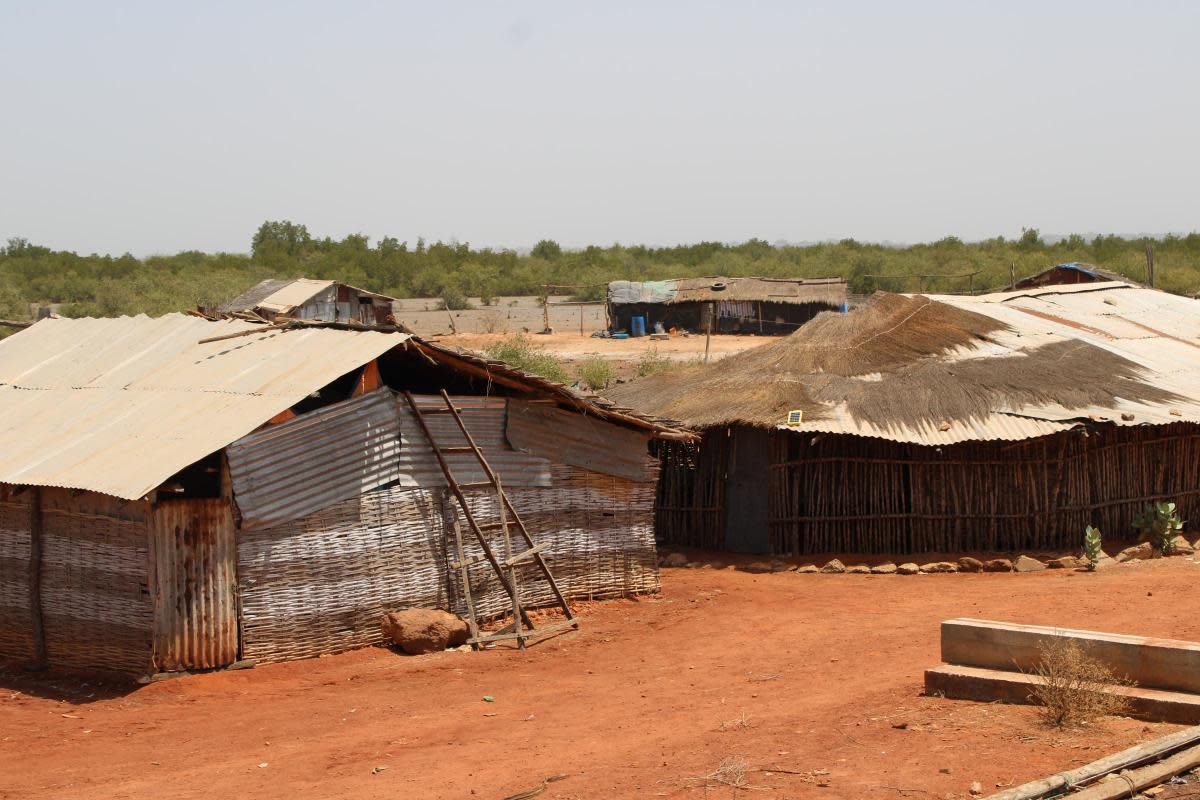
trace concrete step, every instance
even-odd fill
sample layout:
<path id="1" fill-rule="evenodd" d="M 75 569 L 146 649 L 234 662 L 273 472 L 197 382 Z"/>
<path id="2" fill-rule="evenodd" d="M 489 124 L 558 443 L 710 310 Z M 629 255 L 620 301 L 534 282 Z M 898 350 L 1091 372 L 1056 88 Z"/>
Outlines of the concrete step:
<path id="1" fill-rule="evenodd" d="M 1031 697 L 1036 678 L 1020 672 L 947 664 L 943 664 L 925 671 L 925 693 L 954 699 L 1021 704 L 1035 704 Z M 1127 696 L 1130 701 L 1130 716 L 1140 719 L 1190 725 L 1200 724 L 1200 696 L 1192 694 L 1139 687 L 1112 687 L 1110 691 Z"/>
<path id="2" fill-rule="evenodd" d="M 1129 678 L 1140 687 L 1200 694 L 1200 643 L 1138 636 L 989 621 L 963 618 L 944 621 L 941 627 L 941 643 L 942 661 L 951 664 L 989 669 L 1029 672 L 1037 666 L 1040 645 L 1055 637 L 1065 637 L 1078 640 L 1088 655 L 1100 661 L 1116 675 Z"/>

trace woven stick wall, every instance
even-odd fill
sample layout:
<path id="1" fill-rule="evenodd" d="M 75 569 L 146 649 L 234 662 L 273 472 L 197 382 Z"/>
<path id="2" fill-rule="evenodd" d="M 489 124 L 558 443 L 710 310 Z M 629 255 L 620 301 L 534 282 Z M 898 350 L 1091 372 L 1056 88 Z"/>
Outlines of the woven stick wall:
<path id="1" fill-rule="evenodd" d="M 8 487 L 0 487 L 0 521 L 0 660 L 8 659 L 19 660 L 32 658 L 35 654 L 29 605 L 29 587 L 28 564 L 30 549 L 30 510 L 26 494 L 11 497 L 7 495 Z"/>
<path id="2" fill-rule="evenodd" d="M 440 489 L 391 488 L 346 501 L 292 523 L 239 533 L 238 562 L 242 610 L 243 655 L 260 663 L 308 657 L 384 642 L 379 623 L 385 612 L 409 607 L 442 608 L 465 614 L 457 572 L 449 569 L 456 504 Z M 639 483 L 559 465 L 553 468 L 553 487 L 506 490 L 536 541 L 550 544 L 545 554 L 564 593 L 573 598 L 612 597 L 658 590 L 658 580 L 652 523 L 654 483 Z M 482 615 L 503 615 L 508 599 L 486 566 L 474 569 L 475 592 Z M 529 607 L 551 603 L 543 582 L 535 586 L 530 572 L 524 595 Z M 482 518 L 494 518 L 494 499 L 477 490 L 468 501 Z M 464 540 L 471 540 L 471 533 L 463 527 Z"/>
<path id="3" fill-rule="evenodd" d="M 151 671 L 153 610 L 150 593 L 146 503 L 125 501 L 92 492 L 76 494 L 64 489 L 48 488 L 42 490 L 43 512 L 42 608 L 48 657 L 52 665 L 106 670 L 139 675 Z"/>
<path id="4" fill-rule="evenodd" d="M 636 482 L 556 463 L 552 470 L 552 489 L 522 488 L 504 490 L 536 543 L 548 545 L 543 554 L 564 594 L 573 599 L 599 599 L 654 592 L 659 588 L 653 527 L 654 482 Z M 502 616 L 511 611 L 510 601 L 490 567 L 483 565 L 472 569 L 472 584 L 477 613 L 483 617 Z M 528 607 L 554 605 L 554 598 L 534 562 L 525 562 L 517 570 L 523 603 Z M 473 491 L 467 499 L 477 520 L 498 519 L 495 494 L 487 491 Z M 462 521 L 468 559 L 482 554 Z M 456 591 L 455 613 L 466 614 L 465 605 Z M 523 549 L 521 544 L 514 540 L 513 552 Z"/>
<path id="5" fill-rule="evenodd" d="M 653 444 L 661 460 L 662 470 L 655 505 L 655 529 L 659 542 L 709 549 L 723 549 L 725 541 L 724 501 L 729 445 L 728 430 L 720 429 L 705 434 L 701 443 L 660 441 Z"/>
<path id="6" fill-rule="evenodd" d="M 380 617 L 388 611 L 411 606 L 445 609 L 449 605 L 445 543 L 442 533 L 442 490 L 393 488 L 360 495 L 290 523 L 238 533 L 238 570 L 241 599 L 243 656 L 262 663 L 315 656 L 383 642 Z"/>
<path id="7" fill-rule="evenodd" d="M 996 552 L 1077 548 L 1086 524 L 1098 525 L 1108 541 L 1129 540 L 1133 518 L 1150 500 L 1173 499 L 1186 520 L 1200 504 L 1200 426 L 1182 423 L 1166 426 L 1094 426 L 1086 436 L 1076 431 L 1022 442 L 976 442 L 936 448 L 848 436 L 819 436 L 774 432 L 771 446 L 770 539 L 774 553 L 843 553 Z"/>

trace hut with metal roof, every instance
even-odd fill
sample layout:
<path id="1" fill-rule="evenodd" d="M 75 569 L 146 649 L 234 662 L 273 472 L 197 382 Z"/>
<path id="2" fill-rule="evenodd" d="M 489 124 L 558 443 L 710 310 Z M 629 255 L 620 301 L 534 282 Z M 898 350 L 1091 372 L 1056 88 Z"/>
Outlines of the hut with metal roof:
<path id="1" fill-rule="evenodd" d="M 1012 288 L 1018 290 L 1060 285 L 1071 285 L 1091 283 L 1118 282 L 1142 285 L 1119 274 L 1091 264 L 1080 262 L 1069 262 L 1056 265 L 1036 274 L 1017 281 Z"/>
<path id="2" fill-rule="evenodd" d="M 607 302 L 610 332 L 628 331 L 633 329 L 633 317 L 641 317 L 648 332 L 659 322 L 666 331 L 672 328 L 703 333 L 711 323 L 712 333 L 780 335 L 790 333 L 822 311 L 845 310 L 848 296 L 846 282 L 839 278 L 804 279 L 699 277 L 656 281 L 614 281 L 608 285 Z"/>
<path id="3" fill-rule="evenodd" d="M 371 292 L 336 281 L 298 278 L 264 280 L 237 297 L 216 308 L 217 315 L 259 317 L 271 322 L 283 317 L 330 322 L 354 322 L 371 325 L 391 323 L 394 298 Z"/>
<path id="4" fill-rule="evenodd" d="M 440 447 L 476 516 L 494 512 L 497 501 L 452 414 L 415 413 L 452 404 L 532 535 L 567 598 L 599 598 L 655 591 L 658 585 L 652 514 L 658 466 L 647 450 L 652 438 L 686 436 L 680 431 L 523 372 L 396 331 L 353 330 L 297 321 L 274 325 L 171 314 L 162 318 L 46 319 L 0 342 L 0 658 L 133 674 L 221 667 L 245 659 L 261 663 L 328 653 L 381 642 L 381 614 L 406 607 L 441 608 L 463 613 L 470 598 L 481 621 L 504 614 L 510 599 L 474 549 L 456 553 L 453 531 L 464 523 L 433 448 Z M 521 565 L 510 567 L 526 608 L 544 605 L 553 598 Z"/>
<path id="5" fill-rule="evenodd" d="M 845 553 L 998 552 L 1078 547 L 1086 524 L 1097 525 L 1110 540 L 1130 539 L 1132 519 L 1150 500 L 1173 499 L 1185 519 L 1195 518 L 1200 505 L 1200 302 L 1120 282 L 1047 287 L 979 296 L 876 295 L 848 314 L 823 314 L 791 336 L 704 367 L 685 369 L 620 385 L 609 393 L 613 400 L 703 431 L 700 443 L 665 443 L 657 510 L 659 540 L 701 547 L 776 554 Z"/>

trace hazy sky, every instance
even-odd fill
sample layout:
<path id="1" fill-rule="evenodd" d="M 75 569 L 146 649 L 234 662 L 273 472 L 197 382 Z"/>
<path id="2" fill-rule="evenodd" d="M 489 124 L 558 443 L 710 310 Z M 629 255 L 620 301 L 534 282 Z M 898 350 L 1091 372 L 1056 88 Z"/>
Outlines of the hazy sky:
<path id="1" fill-rule="evenodd" d="M 1038 226 L 1044 233 L 1188 231 L 1200 228 L 1200 3 L 1182 2 L 566 2 L 32 2 L 0 1 L 0 234 L 83 252 L 248 250 L 252 231 L 266 218 L 304 222 L 315 235 L 456 239 L 478 245 L 523 247 L 548 236 L 568 245 L 741 239 L 925 241 L 953 234 L 970 240 Z"/>

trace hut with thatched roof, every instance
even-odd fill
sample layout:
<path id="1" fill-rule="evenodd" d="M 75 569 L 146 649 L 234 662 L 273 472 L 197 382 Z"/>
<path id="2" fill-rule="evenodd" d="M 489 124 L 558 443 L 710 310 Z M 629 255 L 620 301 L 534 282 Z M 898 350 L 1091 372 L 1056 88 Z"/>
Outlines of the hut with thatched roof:
<path id="1" fill-rule="evenodd" d="M 1200 302 L 1125 283 L 1052 286 L 974 297 L 878 295 L 848 314 L 824 314 L 786 338 L 703 367 L 691 367 L 618 386 L 608 394 L 615 401 L 704 432 L 700 443 L 665 443 L 655 522 L 660 541 L 701 547 L 776 554 L 849 553 L 987 552 L 1074 547 L 1089 523 L 1113 538 L 1126 538 L 1133 518 L 1151 500 L 1170 498 L 1189 519 L 1200 503 Z"/>

